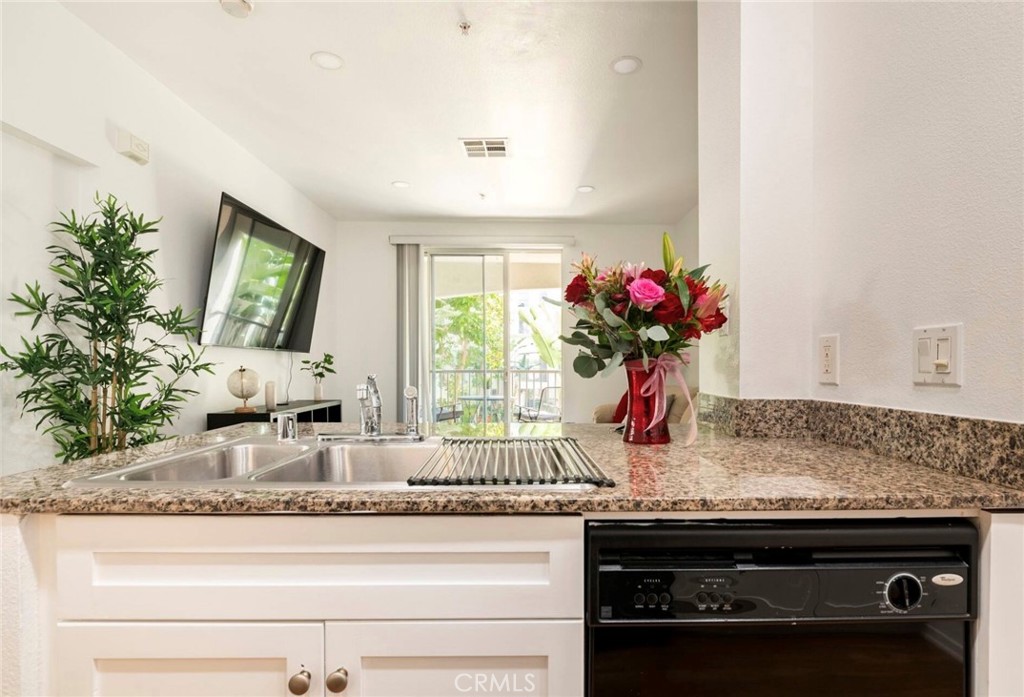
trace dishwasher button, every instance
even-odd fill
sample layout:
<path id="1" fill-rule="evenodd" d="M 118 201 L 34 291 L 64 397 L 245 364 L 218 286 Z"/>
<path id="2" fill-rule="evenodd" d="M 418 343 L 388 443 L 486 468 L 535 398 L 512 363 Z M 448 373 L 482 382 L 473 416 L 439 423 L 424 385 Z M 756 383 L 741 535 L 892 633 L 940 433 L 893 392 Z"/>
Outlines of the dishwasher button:
<path id="1" fill-rule="evenodd" d="M 643 605 L 645 598 L 644 594 L 638 592 L 634 597 L 634 604 L 639 605 Z"/>
<path id="2" fill-rule="evenodd" d="M 697 593 L 696 599 L 698 604 L 703 605 L 707 604 L 708 600 L 708 594 L 704 592 Z"/>
<path id="3" fill-rule="evenodd" d="M 646 599 L 648 605 L 656 605 L 658 601 L 658 595 L 654 593 L 649 593 Z"/>
<path id="4" fill-rule="evenodd" d="M 663 592 L 659 597 L 660 604 L 667 605 L 671 603 L 672 597 L 669 593 Z"/>

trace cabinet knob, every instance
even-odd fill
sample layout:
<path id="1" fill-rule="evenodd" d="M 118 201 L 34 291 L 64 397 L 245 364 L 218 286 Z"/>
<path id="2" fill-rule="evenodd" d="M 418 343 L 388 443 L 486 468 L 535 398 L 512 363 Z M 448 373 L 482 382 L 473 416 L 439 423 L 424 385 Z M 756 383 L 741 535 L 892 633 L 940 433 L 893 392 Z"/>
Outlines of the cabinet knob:
<path id="1" fill-rule="evenodd" d="M 288 682 L 287 686 L 292 695 L 304 695 L 309 689 L 311 681 L 311 673 L 303 669 L 291 677 Z"/>
<path id="2" fill-rule="evenodd" d="M 348 671 L 344 668 L 339 668 L 326 677 L 325 683 L 328 690 L 335 693 L 339 693 L 345 690 L 348 684 Z"/>

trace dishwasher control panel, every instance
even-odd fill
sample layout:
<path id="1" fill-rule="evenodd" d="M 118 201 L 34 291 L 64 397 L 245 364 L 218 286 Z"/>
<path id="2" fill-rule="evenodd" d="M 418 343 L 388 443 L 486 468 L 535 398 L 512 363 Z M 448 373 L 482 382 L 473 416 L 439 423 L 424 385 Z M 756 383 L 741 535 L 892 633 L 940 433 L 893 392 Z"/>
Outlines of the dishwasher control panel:
<path id="1" fill-rule="evenodd" d="M 823 568 L 776 568 L 760 567 L 686 570 L 606 569 L 598 577 L 598 620 L 680 621 L 824 619 L 862 619 L 899 616 L 963 618 L 968 616 L 970 608 L 965 566 L 945 563 L 937 565 L 846 565 Z M 959 585 L 944 585 L 933 580 L 957 578 L 964 579 Z"/>
<path id="2" fill-rule="evenodd" d="M 698 623 L 728 621 L 857 621 L 917 619 L 968 619 L 975 616 L 975 585 L 976 531 L 966 522 L 874 523 L 833 524 L 820 530 L 804 520 L 787 524 L 613 524 L 592 524 L 588 531 L 588 621 L 593 624 L 618 623 Z"/>

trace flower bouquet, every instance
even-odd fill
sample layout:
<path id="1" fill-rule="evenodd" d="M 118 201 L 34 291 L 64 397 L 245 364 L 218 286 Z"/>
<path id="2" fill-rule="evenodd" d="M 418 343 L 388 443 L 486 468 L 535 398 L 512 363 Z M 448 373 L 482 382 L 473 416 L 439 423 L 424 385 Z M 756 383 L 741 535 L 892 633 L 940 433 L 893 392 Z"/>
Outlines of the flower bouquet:
<path id="1" fill-rule="evenodd" d="M 606 376 L 625 365 L 628 381 L 626 419 L 623 441 L 636 443 L 664 443 L 670 440 L 665 420 L 666 408 L 665 382 L 670 376 L 680 384 L 688 404 L 691 398 L 680 368 L 689 363 L 689 354 L 684 351 L 703 335 L 719 329 L 727 320 L 720 306 L 726 297 L 726 287 L 718 281 L 710 284 L 705 278 L 706 266 L 686 271 L 683 259 L 677 256 L 667 232 L 663 237 L 664 270 L 645 268 L 645 264 L 620 263 L 598 270 L 594 259 L 586 254 L 573 267 L 577 274 L 565 289 L 565 300 L 577 321 L 570 336 L 560 337 L 564 343 L 579 347 L 580 351 L 573 363 L 574 372 L 587 379 L 601 373 Z M 696 439 L 696 418 L 691 403 L 688 445 Z"/>

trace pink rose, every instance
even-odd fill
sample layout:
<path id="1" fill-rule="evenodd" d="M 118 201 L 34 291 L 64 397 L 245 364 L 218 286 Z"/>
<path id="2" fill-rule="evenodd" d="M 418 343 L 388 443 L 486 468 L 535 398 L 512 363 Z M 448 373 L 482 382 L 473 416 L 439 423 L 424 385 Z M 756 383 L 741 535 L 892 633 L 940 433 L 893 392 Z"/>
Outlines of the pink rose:
<path id="1" fill-rule="evenodd" d="M 628 289 L 631 301 L 635 305 L 643 310 L 648 311 L 661 302 L 665 296 L 665 292 L 662 287 L 650 279 L 646 278 L 638 278 L 631 283 Z"/>

